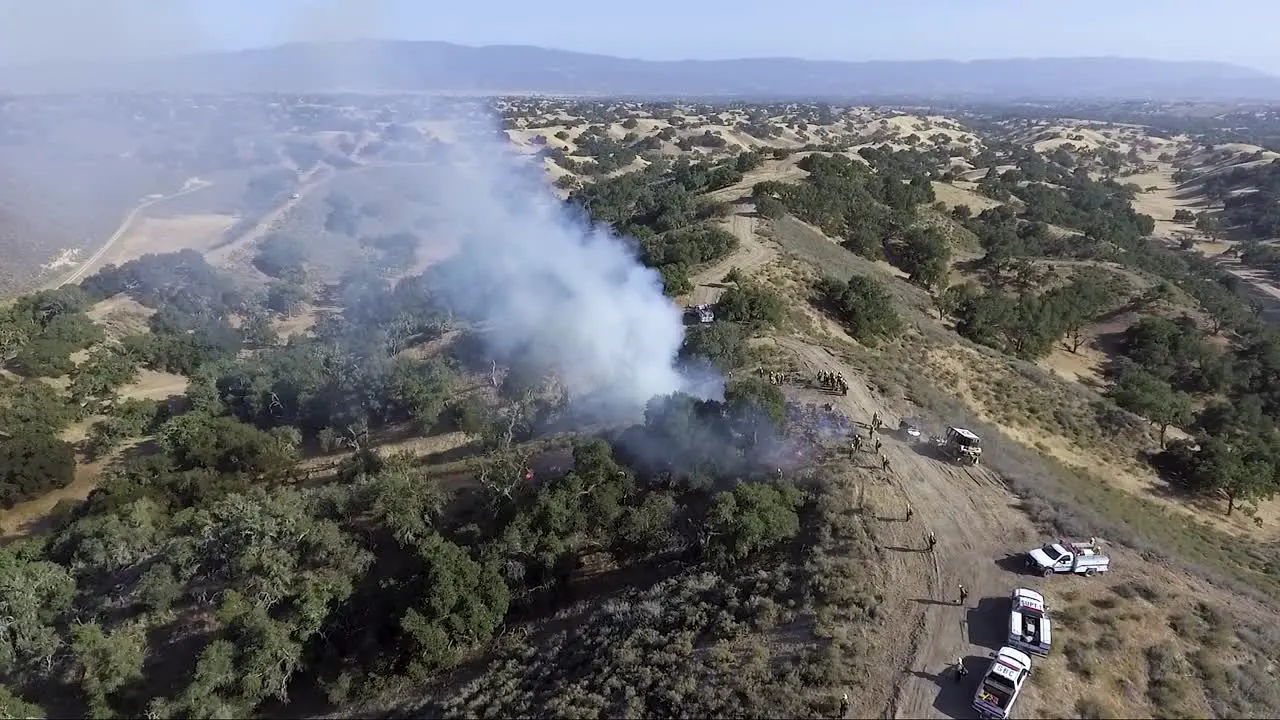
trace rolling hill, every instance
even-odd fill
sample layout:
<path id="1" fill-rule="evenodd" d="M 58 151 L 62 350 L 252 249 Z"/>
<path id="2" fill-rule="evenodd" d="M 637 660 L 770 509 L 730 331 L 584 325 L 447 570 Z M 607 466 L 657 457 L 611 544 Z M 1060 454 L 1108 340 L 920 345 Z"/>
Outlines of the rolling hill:
<path id="1" fill-rule="evenodd" d="M 292 44 L 246 51 L 115 62 L 74 62 L 0 68 L 0 92 L 128 91 L 223 92 L 276 91 L 301 92 L 355 91 L 359 92 L 522 93 L 659 96 L 826 97 L 1021 99 L 1079 98 L 1214 99 L 1280 99 L 1280 78 L 1242 67 L 1220 63 L 1098 58 L 838 62 L 779 58 L 759 58 L 710 61 L 646 61 L 525 46 L 467 47 L 440 41 L 357 41 L 326 44 Z"/>

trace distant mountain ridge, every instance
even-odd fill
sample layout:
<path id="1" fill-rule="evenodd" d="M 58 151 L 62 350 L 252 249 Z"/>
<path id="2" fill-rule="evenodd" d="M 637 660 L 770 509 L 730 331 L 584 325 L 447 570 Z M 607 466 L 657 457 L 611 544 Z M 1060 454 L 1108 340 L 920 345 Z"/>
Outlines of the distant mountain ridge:
<path id="1" fill-rule="evenodd" d="M 433 41 L 356 41 L 324 44 L 292 44 L 254 50 L 129 61 L 59 63 L 0 68 L 0 92 L 153 91 L 211 93 L 236 92 L 336 92 L 536 93 L 629 96 L 734 96 L 746 98 L 891 97 L 997 99 L 1129 99 L 1280 100 L 1280 77 L 1225 63 L 1164 61 L 1118 58 L 1092 58 L 841 62 L 778 58 L 759 58 L 709 61 L 647 61 L 526 46 L 471 47 Z"/>

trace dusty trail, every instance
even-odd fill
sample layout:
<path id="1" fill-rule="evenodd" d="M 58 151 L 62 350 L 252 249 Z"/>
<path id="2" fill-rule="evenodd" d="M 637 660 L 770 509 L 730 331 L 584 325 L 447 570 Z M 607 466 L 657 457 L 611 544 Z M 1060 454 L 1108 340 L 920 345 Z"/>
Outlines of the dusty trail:
<path id="1" fill-rule="evenodd" d="M 884 473 L 874 452 L 864 452 L 852 460 L 868 470 L 866 492 L 873 511 L 867 517 L 883 553 L 880 570 L 888 576 L 880 611 L 886 639 L 874 649 L 873 676 L 865 679 L 853 715 L 911 718 L 968 716 L 973 683 L 955 683 L 948 669 L 958 654 L 964 656 L 974 678 L 984 667 L 987 653 L 1003 644 L 1007 605 L 1001 602 L 1015 585 L 1037 586 L 1036 579 L 1020 578 L 1002 570 L 996 562 L 1037 542 L 1039 538 L 1000 479 L 984 468 L 962 468 L 934 458 L 925 445 L 911 444 L 882 428 L 879 436 L 891 470 Z M 810 390 L 801 391 L 802 400 L 830 402 L 855 421 L 868 423 L 875 412 L 892 428 L 911 409 L 894 406 L 868 388 L 858 371 L 826 350 L 793 337 L 776 340 L 795 357 L 800 372 L 811 375 L 821 370 L 841 372 L 852 384 L 848 396 L 825 396 Z M 757 238 L 750 205 L 737 205 L 729 227 L 741 241 L 737 252 L 695 276 L 696 290 L 685 299 L 685 305 L 715 302 L 722 291 L 721 280 L 733 266 L 750 275 L 776 258 L 778 252 Z M 926 534 L 933 530 L 939 543 L 933 555 L 924 551 Z M 958 606 L 958 583 L 969 588 L 967 607 Z M 908 498 L 914 512 L 911 521 L 904 520 Z M 927 429 L 940 433 L 945 423 Z"/>
<path id="2" fill-rule="evenodd" d="M 692 278 L 695 288 L 691 293 L 680 299 L 684 306 L 715 303 L 724 291 L 723 278 L 734 267 L 748 277 L 774 260 L 778 255 L 776 250 L 765 245 L 755 232 L 756 224 L 753 204 L 734 206 L 734 213 L 728 220 L 728 230 L 739 239 L 739 248 L 729 256 L 707 267 Z"/>
<path id="3" fill-rule="evenodd" d="M 75 284 L 88 275 L 90 271 L 98 269 L 105 256 L 133 225 L 143 211 L 157 204 L 190 194 L 209 186 L 209 183 L 202 181 L 190 182 L 181 190 L 170 194 L 148 198 L 139 203 L 127 213 L 119 226 L 97 251 L 68 275 L 50 285 L 51 288 L 69 284 Z"/>
<path id="4" fill-rule="evenodd" d="M 867 515 L 877 541 L 885 553 L 883 570 L 890 574 L 881 610 L 887 637 L 910 640 L 895 647 L 876 648 L 881 656 L 874 665 L 881 676 L 872 687 L 895 688 L 882 706 L 854 707 L 855 716 L 877 715 L 906 718 L 967 716 L 973 678 L 985 668 L 987 654 L 1004 640 L 1007 606 L 1002 601 L 1015 585 L 1038 586 L 1038 579 L 1015 576 L 996 562 L 1039 541 L 1028 519 L 1015 507 L 1015 499 L 997 476 L 984 468 L 962 468 L 931 457 L 926 444 L 908 443 L 886 428 L 879 435 L 890 464 L 889 480 L 875 483 L 867 490 L 874 514 Z M 894 407 L 867 387 L 857 370 L 823 349 L 789 337 L 777 343 L 795 355 L 800 371 L 809 374 L 822 370 L 841 372 L 850 382 L 849 396 L 825 396 L 822 402 L 830 402 L 856 421 L 867 423 L 875 412 L 893 429 L 906 408 Z M 970 682 L 956 684 L 947 667 L 961 654 L 971 672 Z M 876 454 L 865 451 L 855 461 L 881 475 Z M 928 531 L 934 531 L 939 543 L 933 555 L 922 551 Z M 959 607 L 957 584 L 962 583 L 970 590 L 966 608 Z M 914 512 L 911 521 L 905 521 L 905 502 L 909 499 Z M 868 692 L 867 702 L 880 701 Z"/>
<path id="5" fill-rule="evenodd" d="M 329 166 L 320 164 L 302 176 L 293 196 L 265 214 L 251 230 L 230 244 L 213 249 L 205 253 L 206 259 L 212 264 L 223 264 L 245 248 L 252 248 L 255 243 L 269 233 L 277 229 L 281 223 L 292 210 L 314 191 L 325 184 L 338 173 Z"/>
<path id="6" fill-rule="evenodd" d="M 318 165 L 299 178 L 299 184 L 295 190 L 296 197 L 289 198 L 263 216 L 251 230 L 231 244 L 214 249 L 204 254 L 211 264 L 226 264 L 250 251 L 258 241 L 270 233 L 279 230 L 287 220 L 289 213 L 313 193 L 326 186 L 341 174 L 380 168 L 430 166 L 432 163 L 414 162 L 394 162 L 390 161 L 370 162 L 356 160 L 358 167 L 339 169 L 326 165 Z M 352 153 L 353 159 L 358 153 L 358 149 Z M 360 147 L 369 142 L 365 139 Z"/>
<path id="7" fill-rule="evenodd" d="M 808 176 L 808 172 L 798 167 L 800 161 L 813 153 L 810 152 L 794 153 L 782 160 L 766 160 L 762 166 L 744 174 L 744 179 L 730 186 L 713 191 L 704 195 L 708 199 L 724 202 L 735 202 L 751 194 L 755 184 L 766 181 L 787 182 L 795 182 Z"/>

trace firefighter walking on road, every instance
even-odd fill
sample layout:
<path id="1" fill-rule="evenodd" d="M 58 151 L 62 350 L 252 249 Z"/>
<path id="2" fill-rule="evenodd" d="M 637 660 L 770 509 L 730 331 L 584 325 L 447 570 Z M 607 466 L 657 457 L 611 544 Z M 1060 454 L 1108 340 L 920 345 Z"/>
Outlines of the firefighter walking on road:
<path id="1" fill-rule="evenodd" d="M 906 503 L 905 521 L 910 523 L 913 513 L 913 508 L 909 500 Z"/>
<path id="2" fill-rule="evenodd" d="M 966 603 L 968 595 L 968 591 L 966 587 L 962 584 L 958 584 L 959 599 L 958 604 L 962 606 Z"/>
<path id="3" fill-rule="evenodd" d="M 928 552 L 933 553 L 937 543 L 936 536 L 934 532 L 930 531 L 927 536 L 926 540 L 927 544 Z"/>

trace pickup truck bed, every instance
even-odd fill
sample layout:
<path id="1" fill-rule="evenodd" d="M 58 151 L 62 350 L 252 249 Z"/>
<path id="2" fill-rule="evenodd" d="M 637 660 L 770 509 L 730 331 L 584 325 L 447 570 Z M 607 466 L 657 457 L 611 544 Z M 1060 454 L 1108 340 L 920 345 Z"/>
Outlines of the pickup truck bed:
<path id="1" fill-rule="evenodd" d="M 1041 639 L 1040 634 L 1041 618 L 1035 616 L 1024 610 L 1019 615 L 1020 621 L 1018 630 L 1020 635 L 1032 643 L 1038 643 Z"/>

